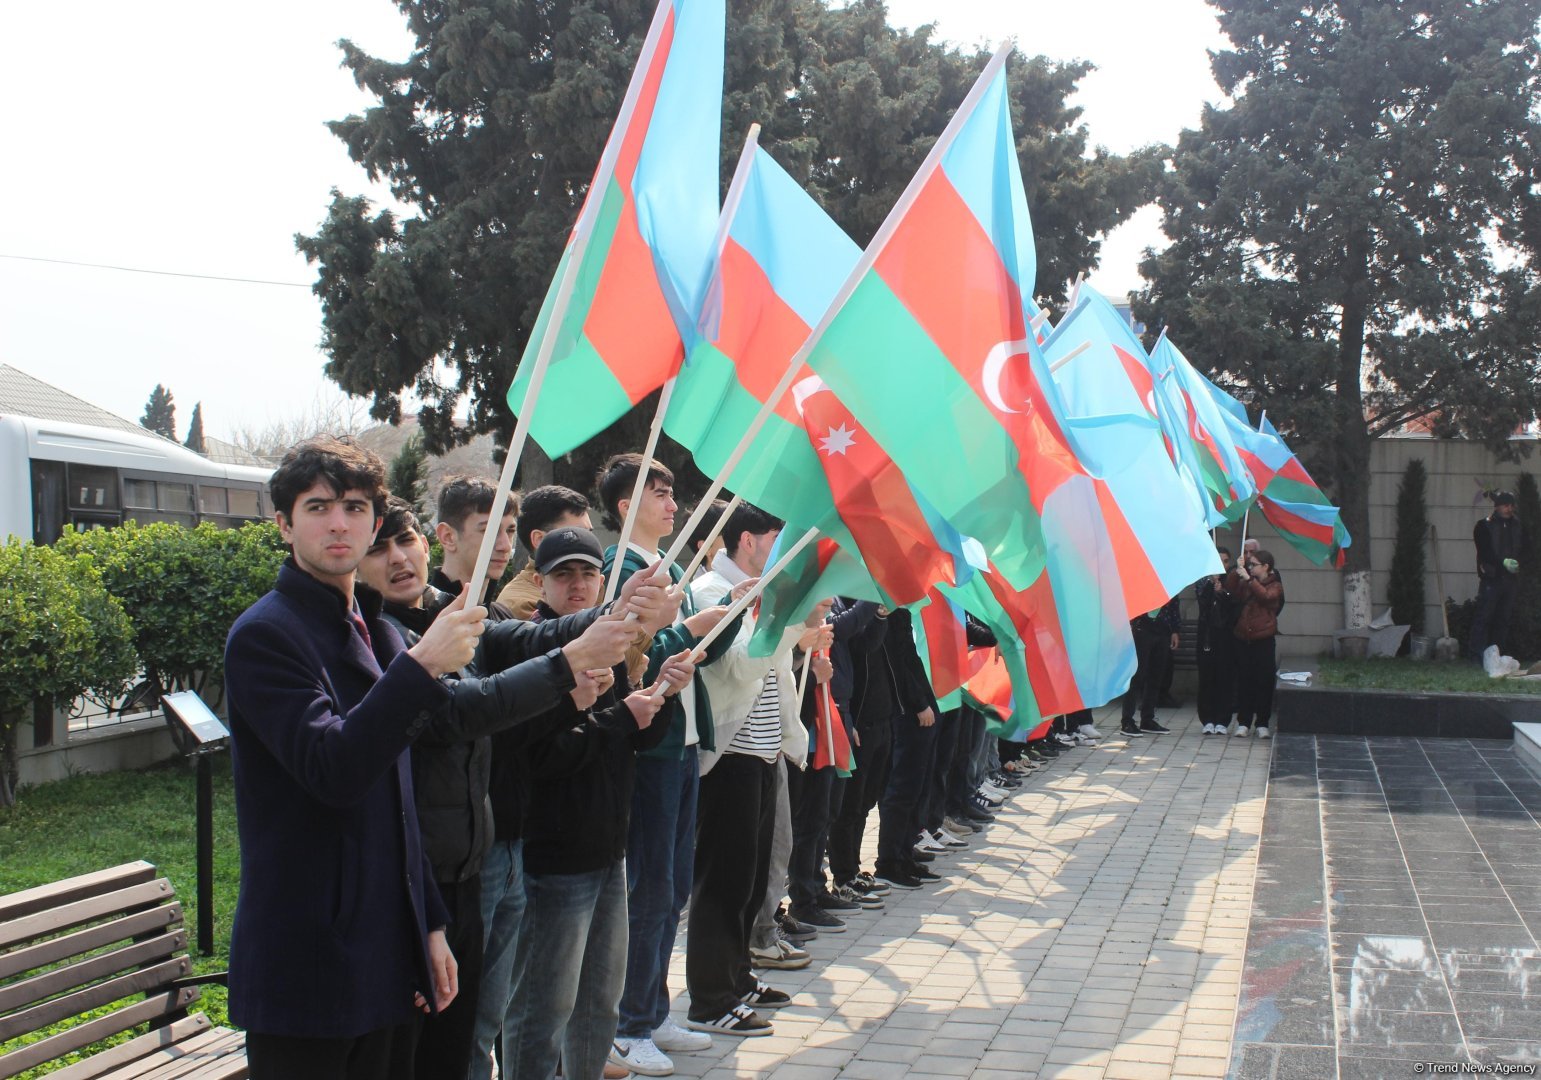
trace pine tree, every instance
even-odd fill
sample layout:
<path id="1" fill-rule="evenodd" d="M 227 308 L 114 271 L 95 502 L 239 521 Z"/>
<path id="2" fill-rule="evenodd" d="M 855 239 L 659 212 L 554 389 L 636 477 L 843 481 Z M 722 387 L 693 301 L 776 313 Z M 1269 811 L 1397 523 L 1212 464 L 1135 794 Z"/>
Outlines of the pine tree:
<path id="1" fill-rule="evenodd" d="M 1408 462 L 1399 486 L 1396 507 L 1396 527 L 1388 593 L 1394 624 L 1411 626 L 1410 634 L 1422 634 L 1425 626 L 1426 552 L 1429 541 L 1429 526 L 1426 501 L 1427 473 L 1421 458 Z"/>
<path id="2" fill-rule="evenodd" d="M 201 454 L 207 454 L 201 411 L 201 402 L 197 402 L 195 406 L 184 445 L 195 452 Z"/>
<path id="3" fill-rule="evenodd" d="M 176 442 L 175 423 L 175 408 L 172 392 L 161 384 L 157 384 L 148 399 L 144 414 L 139 422 L 143 427 Z"/>
<path id="4" fill-rule="evenodd" d="M 411 504 L 420 517 L 424 515 L 424 500 L 426 493 L 426 477 L 427 455 L 422 434 L 415 431 L 406 441 L 390 463 L 387 478 L 387 485 L 391 493 Z"/>
<path id="5" fill-rule="evenodd" d="M 1305 5 L 1259 0 L 1213 0 L 1231 48 L 1213 54 L 1212 69 L 1228 102 L 1203 112 L 1200 126 L 1181 135 L 1160 201 L 1171 246 L 1143 264 L 1151 286 L 1135 309 L 1151 327 L 1168 326 L 1173 338 L 1255 409 L 1265 408 L 1340 507 L 1355 542 L 1347 551 L 1346 589 L 1370 570 L 1369 461 L 1371 440 L 1417 419 L 1431 420 L 1436 434 L 1480 438 L 1499 448 L 1541 406 L 1541 207 L 1535 102 L 1541 94 L 1541 45 L 1536 38 L 1538 0 L 1429 0 L 1419 3 L 1331 0 Z"/>

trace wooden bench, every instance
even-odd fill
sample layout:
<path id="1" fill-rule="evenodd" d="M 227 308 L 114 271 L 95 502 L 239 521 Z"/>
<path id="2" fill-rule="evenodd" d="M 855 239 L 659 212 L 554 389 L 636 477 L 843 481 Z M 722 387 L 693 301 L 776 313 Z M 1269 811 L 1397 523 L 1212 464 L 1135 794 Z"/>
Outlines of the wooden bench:
<path id="1" fill-rule="evenodd" d="M 182 908 L 170 883 L 147 862 L 136 862 L 0 897 L 0 1045 L 62 1024 L 60 1031 L 0 1054 L 0 1080 L 5 1080 L 148 1023 L 149 1031 L 49 1074 L 49 1080 L 99 1080 L 152 1077 L 156 1080 L 237 1080 L 248 1076 L 244 1033 L 214 1026 L 202 1013 L 188 1013 L 203 984 L 225 981 L 223 974 L 193 977 Z"/>

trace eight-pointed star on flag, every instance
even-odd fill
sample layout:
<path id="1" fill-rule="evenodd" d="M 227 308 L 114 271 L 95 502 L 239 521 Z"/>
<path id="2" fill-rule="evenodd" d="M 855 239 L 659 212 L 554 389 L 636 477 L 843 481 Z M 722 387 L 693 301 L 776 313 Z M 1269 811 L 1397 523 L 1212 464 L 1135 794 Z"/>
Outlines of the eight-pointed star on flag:
<path id="1" fill-rule="evenodd" d="M 826 436 L 821 439 L 821 447 L 824 453 L 832 455 L 837 453 L 843 455 L 855 444 L 854 431 L 842 424 L 838 427 L 831 427 Z"/>

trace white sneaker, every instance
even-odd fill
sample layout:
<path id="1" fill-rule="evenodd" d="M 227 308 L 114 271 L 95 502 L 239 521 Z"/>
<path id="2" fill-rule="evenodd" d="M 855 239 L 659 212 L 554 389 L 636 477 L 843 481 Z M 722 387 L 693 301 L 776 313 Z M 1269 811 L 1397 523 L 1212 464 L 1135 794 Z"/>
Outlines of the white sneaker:
<path id="1" fill-rule="evenodd" d="M 1077 731 L 1081 734 L 1090 738 L 1099 740 L 1104 738 L 1103 734 L 1090 722 L 1080 725 Z"/>
<path id="2" fill-rule="evenodd" d="M 1202 726 L 1202 733 L 1206 735 L 1213 734 L 1215 731 L 1215 725 L 1211 723 L 1207 723 Z"/>
<path id="3" fill-rule="evenodd" d="M 1060 745 L 1071 747 L 1076 745 L 1075 740 L 1070 736 L 1056 731 L 1052 736 Z"/>
<path id="4" fill-rule="evenodd" d="M 979 790 L 993 798 L 998 798 L 1003 800 L 1010 797 L 1011 790 L 1003 787 L 991 781 L 987 780 L 981 783 Z"/>
<path id="5" fill-rule="evenodd" d="M 943 846 L 950 849 L 959 849 L 968 847 L 967 841 L 947 830 L 945 826 L 934 833 L 934 839 Z"/>
<path id="6" fill-rule="evenodd" d="M 949 850 L 928 833 L 921 831 L 914 846 L 915 850 L 936 854 L 945 852 Z"/>
<path id="7" fill-rule="evenodd" d="M 1244 738 L 1250 735 L 1250 728 L 1248 727 L 1237 725 L 1232 731 L 1232 735 L 1236 737 L 1242 737 Z"/>
<path id="8" fill-rule="evenodd" d="M 661 1051 L 651 1038 L 628 1040 L 617 1038 L 613 1043 L 609 1057 L 611 1062 L 640 1075 L 651 1076 L 668 1076 L 674 1073 L 674 1065 L 671 1059 Z"/>
<path id="9" fill-rule="evenodd" d="M 697 1052 L 710 1049 L 713 1044 L 711 1036 L 707 1033 L 688 1030 L 680 1026 L 670 1015 L 653 1033 L 652 1042 L 658 1049 L 676 1052 Z"/>
<path id="10" fill-rule="evenodd" d="M 1271 734 L 1270 729 L 1266 726 L 1258 726 L 1256 730 L 1258 739 L 1267 739 L 1271 738 Z"/>

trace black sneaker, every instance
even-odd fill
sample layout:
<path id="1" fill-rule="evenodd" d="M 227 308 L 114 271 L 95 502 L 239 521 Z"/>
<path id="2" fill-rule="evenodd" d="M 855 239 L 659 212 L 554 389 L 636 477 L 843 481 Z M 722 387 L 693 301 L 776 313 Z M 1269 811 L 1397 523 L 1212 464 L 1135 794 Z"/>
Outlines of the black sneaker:
<path id="1" fill-rule="evenodd" d="M 820 892 L 815 898 L 815 903 L 820 910 L 831 912 L 847 912 L 859 910 L 861 905 L 855 902 L 844 899 L 825 889 Z"/>
<path id="2" fill-rule="evenodd" d="M 1142 730 L 1131 722 L 1121 724 L 1120 733 L 1129 738 L 1138 738 L 1143 737 Z"/>
<path id="3" fill-rule="evenodd" d="M 890 888 L 887 884 L 878 881 L 874 875 L 868 872 L 863 871 L 858 873 L 854 879 L 848 883 L 854 887 L 872 894 L 880 896 L 889 892 Z"/>
<path id="4" fill-rule="evenodd" d="M 879 865 L 875 876 L 877 880 L 896 888 L 911 890 L 921 888 L 922 880 L 911 873 L 908 867 L 890 868 Z"/>
<path id="5" fill-rule="evenodd" d="M 799 907 L 792 912 L 793 916 L 799 922 L 811 927 L 822 933 L 839 933 L 845 930 L 845 923 L 840 919 L 829 912 L 814 905 L 807 908 Z"/>
<path id="6" fill-rule="evenodd" d="M 923 883 L 928 883 L 942 880 L 942 876 L 933 872 L 923 865 L 915 864 L 909 868 L 911 875 Z"/>
<path id="7" fill-rule="evenodd" d="M 1140 730 L 1144 732 L 1155 734 L 1162 734 L 1169 733 L 1170 729 L 1162 725 L 1154 719 L 1141 720 Z"/>
<path id="8" fill-rule="evenodd" d="M 933 862 L 936 856 L 932 853 L 919 851 L 912 848 L 910 852 L 911 859 L 918 863 L 928 863 Z"/>
<path id="9" fill-rule="evenodd" d="M 686 1020 L 685 1027 L 696 1031 L 745 1037 L 769 1036 L 774 1030 L 770 1022 L 761 1017 L 745 1004 L 735 1006 L 726 1013 L 718 1017 L 699 1019 L 691 1017 Z"/>
<path id="10" fill-rule="evenodd" d="M 965 809 L 965 813 L 971 821 L 982 823 L 990 823 L 994 821 L 995 817 L 990 808 L 981 797 L 976 794 L 969 797 Z"/>
<path id="11" fill-rule="evenodd" d="M 834 893 L 840 899 L 854 902 L 863 910 L 879 908 L 884 906 L 883 898 L 877 894 L 861 888 L 853 881 L 835 886 Z"/>
<path id="12" fill-rule="evenodd" d="M 818 937 L 818 929 L 794 917 L 788 911 L 777 914 L 776 921 L 778 926 L 786 939 L 797 945 L 802 945 Z"/>
<path id="13" fill-rule="evenodd" d="M 791 997 L 784 992 L 773 988 L 761 981 L 757 981 L 755 988 L 741 996 L 741 1001 L 752 1009 L 758 1010 L 779 1008 L 791 1003 Z"/>

